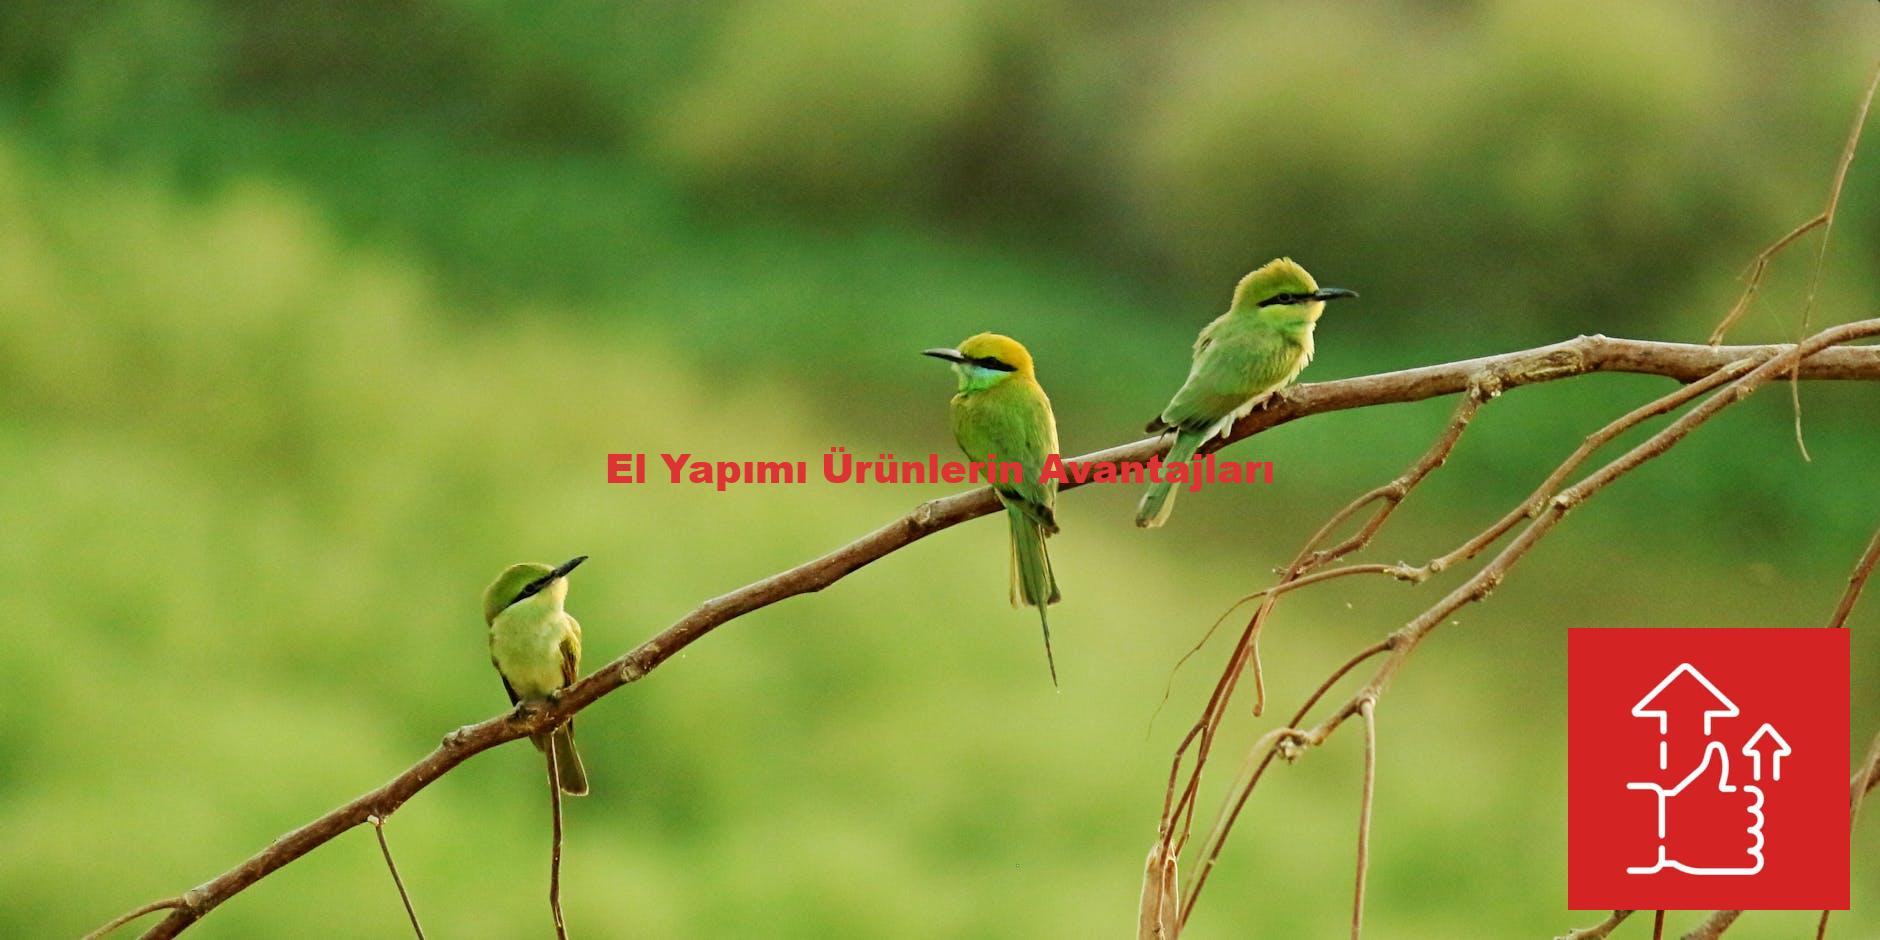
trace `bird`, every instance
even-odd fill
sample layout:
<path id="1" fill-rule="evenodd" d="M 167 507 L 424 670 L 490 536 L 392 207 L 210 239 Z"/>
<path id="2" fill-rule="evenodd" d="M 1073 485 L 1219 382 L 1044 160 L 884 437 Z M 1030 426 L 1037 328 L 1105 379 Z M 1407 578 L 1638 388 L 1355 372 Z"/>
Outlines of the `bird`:
<path id="1" fill-rule="evenodd" d="M 1164 461 L 1171 463 L 1189 460 L 1211 438 L 1221 435 L 1273 393 L 1291 383 L 1314 357 L 1314 327 L 1329 301 L 1357 297 L 1357 292 L 1341 288 L 1321 288 L 1303 266 L 1283 256 L 1260 267 L 1239 280 L 1229 309 L 1200 332 L 1194 347 L 1192 364 L 1187 379 L 1166 407 L 1144 429 L 1152 434 L 1172 430 L 1175 436 Z M 1176 498 L 1175 482 L 1153 482 L 1140 502 L 1135 524 L 1145 528 L 1159 527 L 1167 520 Z"/>
<path id="2" fill-rule="evenodd" d="M 1054 513 L 1058 482 L 1042 478 L 1047 457 L 1058 453 L 1058 437 L 1050 401 L 1036 379 L 1033 359 L 1024 346 L 1012 338 L 994 333 L 979 333 L 964 340 L 958 347 L 926 349 L 921 354 L 950 362 L 958 380 L 957 392 L 950 400 L 950 425 L 958 445 L 971 460 L 1020 464 L 1020 479 L 993 483 L 995 494 L 1004 508 L 1010 528 L 1011 603 L 1037 607 L 1050 673 L 1054 687 L 1057 681 L 1046 607 L 1062 599 L 1044 540 L 1060 530 Z"/>
<path id="3" fill-rule="evenodd" d="M 505 568 L 483 593 L 483 606 L 492 660 L 512 704 L 553 700 L 578 677 L 582 632 L 579 622 L 564 609 L 568 588 L 568 575 L 588 558 L 583 554 L 554 567 L 538 563 L 519 563 Z M 531 737 L 535 746 L 546 754 L 551 747 L 558 785 L 568 795 L 585 795 L 590 790 L 583 765 L 575 746 L 572 718 L 550 731 Z"/>

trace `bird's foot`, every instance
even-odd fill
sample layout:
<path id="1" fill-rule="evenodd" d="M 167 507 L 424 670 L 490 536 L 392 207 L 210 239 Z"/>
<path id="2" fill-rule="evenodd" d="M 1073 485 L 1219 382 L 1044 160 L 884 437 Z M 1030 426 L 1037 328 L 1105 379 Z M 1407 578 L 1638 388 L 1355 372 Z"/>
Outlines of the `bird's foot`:
<path id="1" fill-rule="evenodd" d="M 556 689 L 549 692 L 546 697 L 546 702 L 552 706 L 559 706 L 563 698 L 564 689 Z"/>

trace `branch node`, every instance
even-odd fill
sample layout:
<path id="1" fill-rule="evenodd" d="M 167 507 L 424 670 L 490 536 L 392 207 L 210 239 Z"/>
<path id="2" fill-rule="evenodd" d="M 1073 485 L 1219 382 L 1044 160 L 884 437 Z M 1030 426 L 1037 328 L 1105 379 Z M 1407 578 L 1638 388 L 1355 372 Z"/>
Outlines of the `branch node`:
<path id="1" fill-rule="evenodd" d="M 1312 743 L 1308 735 L 1296 729 L 1286 729 L 1281 734 L 1275 745 L 1278 755 L 1289 764 L 1295 763 L 1304 752 Z"/>
<path id="2" fill-rule="evenodd" d="M 1505 389 L 1501 376 L 1491 371 L 1485 371 L 1470 377 L 1468 393 L 1470 397 L 1478 401 L 1487 401 L 1500 396 Z"/>
<path id="3" fill-rule="evenodd" d="M 1483 576 L 1475 590 L 1472 592 L 1474 600 L 1479 601 L 1487 598 L 1498 586 L 1504 576 L 1499 572 L 1492 572 Z"/>
<path id="4" fill-rule="evenodd" d="M 939 500 L 929 500 L 918 505 L 911 515 L 911 520 L 916 528 L 924 530 L 932 525 L 936 515 Z"/>

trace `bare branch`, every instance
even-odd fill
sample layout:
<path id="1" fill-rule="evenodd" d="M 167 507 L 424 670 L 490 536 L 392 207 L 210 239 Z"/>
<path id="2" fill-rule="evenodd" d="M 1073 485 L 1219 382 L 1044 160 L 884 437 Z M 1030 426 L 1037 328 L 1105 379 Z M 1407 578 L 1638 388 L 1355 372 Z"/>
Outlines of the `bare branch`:
<path id="1" fill-rule="evenodd" d="M 1716 940 L 1743 914 L 1742 910 L 1719 910 L 1714 912 L 1693 930 L 1684 934 L 1682 940 Z"/>
<path id="2" fill-rule="evenodd" d="M 1651 940 L 1662 940 L 1665 923 L 1666 910 L 1654 910 L 1653 934 Z"/>
<path id="3" fill-rule="evenodd" d="M 1844 143 L 1824 209 L 1760 251 L 1753 260 L 1745 276 L 1745 290 L 1707 340 L 1713 346 L 1717 345 L 1746 312 L 1760 287 L 1768 266 L 1776 256 L 1815 228 L 1823 228 L 1823 234 L 1798 330 L 1805 334 L 1818 289 L 1829 240 L 1847 175 L 1852 162 L 1877 89 L 1880 89 L 1880 64 L 1871 78 Z"/>
<path id="4" fill-rule="evenodd" d="M 143 914 L 169 907 L 172 913 L 146 935 L 155 938 L 173 937 L 226 900 L 376 814 L 388 814 L 463 761 L 500 744 L 546 731 L 621 687 L 635 681 L 717 627 L 788 598 L 822 590 L 868 564 L 929 535 L 992 512 L 999 506 L 988 488 L 937 499 L 828 554 L 701 604 L 662 632 L 568 688 L 558 702 L 510 712 L 452 731 L 435 750 L 384 784 L 291 831 L 241 863 L 180 896 L 139 909 Z M 1597 372 L 1653 374 L 1685 382 L 1696 381 L 1737 360 L 1769 361 L 1796 350 L 1790 345 L 1718 347 L 1585 336 L 1543 347 L 1413 369 L 1294 387 L 1269 408 L 1243 418 L 1216 448 L 1306 416 L 1375 405 L 1410 402 L 1459 393 L 1489 375 L 1503 390 Z M 1880 380 L 1880 348 L 1835 348 L 1806 356 L 1799 371 L 1803 378 L 1829 380 Z M 1079 458 L 1079 462 L 1147 459 L 1164 452 L 1168 441 L 1161 437 L 1138 440 Z"/>
<path id="5" fill-rule="evenodd" d="M 1362 495 L 1333 514 L 1304 544 L 1275 587 L 1240 600 L 1228 612 L 1256 596 L 1263 601 L 1246 626 L 1202 714 L 1174 754 L 1161 831 L 1174 855 L 1184 850 L 1191 833 L 1202 774 L 1211 754 L 1212 743 L 1240 677 L 1250 666 L 1255 682 L 1254 716 L 1261 715 L 1264 705 L 1264 686 L 1258 647 L 1260 632 L 1281 593 L 1310 584 L 1372 569 L 1388 571 L 1384 566 L 1356 566 L 1307 577 L 1306 572 L 1365 547 L 1415 486 L 1444 462 L 1483 402 L 1497 393 L 1495 380 L 1484 375 L 1471 381 L 1467 395 L 1458 404 L 1445 430 L 1420 458 L 1395 479 Z M 1376 503 L 1377 509 L 1356 535 L 1329 549 L 1320 548 L 1333 532 L 1363 509 Z M 1222 842 L 1213 835 L 1208 839 L 1208 852 L 1196 874 L 1195 892 L 1204 883 Z M 1193 765 L 1186 785 L 1176 797 L 1177 782 L 1190 745 L 1194 745 Z M 1221 810 L 1228 826 L 1238 811 L 1238 801 L 1231 795 Z M 1250 787 L 1267 765 L 1264 759 L 1256 771 L 1243 777 Z M 1258 756 L 1258 747 L 1248 760 Z"/>
<path id="6" fill-rule="evenodd" d="M 1376 743 L 1375 700 L 1367 700 L 1360 705 L 1365 732 L 1364 766 L 1362 786 L 1362 798 L 1359 825 L 1353 907 L 1351 925 L 1351 940 L 1360 940 L 1368 863 L 1370 832 L 1374 798 L 1376 763 Z"/>
<path id="7" fill-rule="evenodd" d="M 1806 333 L 1822 277 L 1825 260 L 1845 183 L 1876 93 L 1880 88 L 1880 63 L 1876 63 L 1873 75 L 1870 79 L 1846 139 L 1838 162 L 1826 205 L 1822 213 L 1822 235 L 1800 323 L 1800 332 Z"/>
<path id="8" fill-rule="evenodd" d="M 182 898 L 167 898 L 151 902 L 120 915 L 84 936 L 81 940 L 98 940 L 139 917 L 161 910 L 181 908 L 185 903 Z"/>
<path id="9" fill-rule="evenodd" d="M 1264 745 L 1290 758 L 1320 744 L 1342 724 L 1380 696 L 1419 642 L 1460 608 L 1488 597 L 1520 559 L 1572 510 L 1627 473 L 1668 451 L 1696 428 L 1784 372 L 1800 371 L 1800 364 L 1826 348 L 1880 334 L 1880 318 L 1841 325 L 1822 332 L 1774 356 L 1725 362 L 1699 385 L 1721 389 L 1663 429 L 1529 511 L 1532 520 L 1516 539 L 1461 585 L 1389 636 L 1389 654 L 1367 683 L 1332 714 L 1307 731 L 1288 728 Z M 1630 412 L 1587 439 L 1589 444 L 1604 443 L 1650 416 L 1665 413 L 1693 396 L 1683 389 Z M 1206 852 L 1185 901 L 1184 922 L 1190 916 L 1226 835 L 1219 825 L 1203 842 Z M 1549 477 L 1563 479 L 1593 449 L 1585 444 Z M 1243 804 L 1271 757 L 1268 753 L 1246 784 L 1228 799 Z M 1231 828 L 1239 806 L 1222 816 L 1224 826 Z M 1201 771 L 1197 766 L 1191 778 L 1190 792 Z M 1238 666 L 1230 659 L 1228 676 Z"/>
<path id="10" fill-rule="evenodd" d="M 1616 928 L 1636 911 L 1630 910 L 1614 910 L 1607 918 L 1592 926 L 1571 931 L 1556 938 L 1556 940 L 1606 940 Z"/>
<path id="11" fill-rule="evenodd" d="M 1866 794 L 1880 784 L 1880 733 L 1877 733 L 1870 745 L 1861 765 L 1855 769 L 1850 779 L 1850 805 L 1849 822 L 1850 828 L 1858 819 Z M 1822 910 L 1816 932 L 1816 940 L 1825 938 L 1831 910 Z M 1851 601 L 1844 599 L 1844 603 L 1851 607 Z M 1880 536 L 1876 536 L 1876 544 L 1880 544 Z M 1872 566 L 1870 559 L 1867 564 L 1869 570 Z M 1851 589 L 1852 593 L 1858 593 L 1857 589 Z"/>
<path id="12" fill-rule="evenodd" d="M 1828 624 L 1829 628 L 1840 628 L 1844 626 L 1877 562 L 1880 561 L 1880 530 L 1878 528 L 1850 575 L 1847 586 Z"/>
<path id="13" fill-rule="evenodd" d="M 374 815 L 368 820 L 374 827 L 377 840 L 417 939 L 424 940 L 425 936 L 414 907 L 397 869 L 384 832 L 385 817 Z"/>
<path id="14" fill-rule="evenodd" d="M 1178 872 L 1175 858 L 1167 854 L 1165 841 L 1158 836 L 1153 844 L 1145 866 L 1144 882 L 1139 907 L 1138 940 L 1176 940 L 1179 933 L 1178 913 L 1180 909 Z"/>

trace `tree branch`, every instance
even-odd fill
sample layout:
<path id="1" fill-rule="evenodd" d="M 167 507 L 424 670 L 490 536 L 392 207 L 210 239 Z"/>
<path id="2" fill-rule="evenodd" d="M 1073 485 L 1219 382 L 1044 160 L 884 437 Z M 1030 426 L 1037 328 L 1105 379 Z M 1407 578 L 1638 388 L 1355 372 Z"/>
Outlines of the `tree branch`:
<path id="1" fill-rule="evenodd" d="M 1574 930 L 1555 939 L 1557 940 L 1606 940 L 1616 928 L 1636 912 L 1632 910 L 1613 910 L 1610 915 L 1599 923 L 1589 927 Z"/>
<path id="2" fill-rule="evenodd" d="M 1723 934 L 1744 912 L 1740 910 L 1717 910 L 1691 931 L 1685 934 L 1681 940 L 1718 940 Z"/>
<path id="3" fill-rule="evenodd" d="M 937 499 L 826 555 L 701 604 L 665 630 L 566 689 L 559 702 L 525 707 L 452 731 L 431 753 L 386 783 L 289 832 L 238 865 L 179 896 L 157 904 L 173 906 L 170 914 L 145 935 L 152 938 L 174 937 L 217 906 L 276 871 L 375 815 L 385 817 L 434 781 L 477 754 L 504 743 L 546 731 L 624 685 L 634 682 L 712 630 L 744 615 L 798 595 L 820 591 L 866 565 L 927 536 L 994 511 L 999 507 L 991 491 L 984 488 Z M 1248 415 L 1210 450 L 1310 415 L 1385 404 L 1411 402 L 1459 393 L 1489 376 L 1504 390 L 1596 372 L 1651 374 L 1691 383 L 1744 358 L 1764 364 L 1796 348 L 1792 345 L 1718 347 L 1584 336 L 1537 348 L 1407 370 L 1299 386 L 1278 397 L 1272 407 Z M 1803 379 L 1880 381 L 1880 347 L 1829 348 L 1803 358 L 1797 372 Z M 1145 460 L 1166 450 L 1167 440 L 1149 437 L 1085 456 L 1080 461 Z M 1394 648 L 1377 686 L 1400 664 L 1403 650 Z M 1880 321 L 1867 321 L 1878 332 Z"/>
<path id="4" fill-rule="evenodd" d="M 400 876 L 384 833 L 385 818 L 373 815 L 368 821 L 373 825 L 383 856 L 416 936 L 417 940 L 425 940 L 425 935 L 412 902 Z"/>
<path id="5" fill-rule="evenodd" d="M 1362 799 L 1360 811 L 1353 907 L 1351 923 L 1351 940 L 1360 940 L 1368 863 L 1371 823 L 1374 804 L 1376 764 L 1376 737 L 1375 700 L 1366 700 L 1360 707 L 1365 733 L 1364 768 L 1362 786 Z"/>
<path id="6" fill-rule="evenodd" d="M 1844 626 L 1877 562 L 1880 562 L 1880 528 L 1875 533 L 1849 577 L 1847 586 L 1828 624 L 1830 628 L 1840 628 Z"/>

